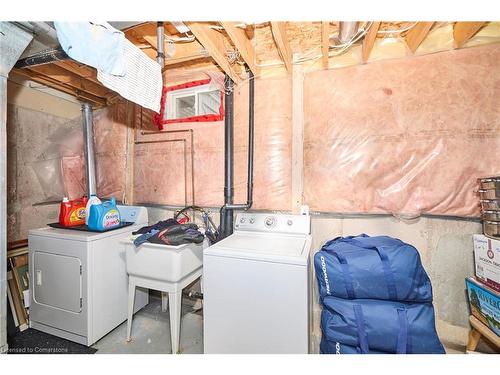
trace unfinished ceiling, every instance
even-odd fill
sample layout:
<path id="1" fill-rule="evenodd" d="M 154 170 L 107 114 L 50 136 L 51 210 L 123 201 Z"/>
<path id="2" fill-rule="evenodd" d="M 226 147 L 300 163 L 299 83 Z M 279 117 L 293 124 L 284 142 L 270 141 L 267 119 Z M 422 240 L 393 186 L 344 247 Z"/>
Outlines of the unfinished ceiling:
<path id="1" fill-rule="evenodd" d="M 277 76 L 291 74 L 293 65 L 299 65 L 306 71 L 339 68 L 393 58 L 399 58 L 479 45 L 500 42 L 500 22 L 344 22 L 265 22 L 256 24 L 225 22 L 165 22 L 165 71 L 179 67 L 212 69 L 216 67 L 231 77 L 237 84 L 246 79 L 245 65 L 258 77 Z M 70 94 L 99 106 L 104 106 L 120 98 L 118 94 L 104 87 L 97 79 L 97 73 L 95 69 L 69 59 L 46 64 L 14 69 L 17 73 L 37 82 Z M 126 37 L 152 59 L 157 59 L 157 22 L 141 23 L 130 23 L 121 25 Z"/>

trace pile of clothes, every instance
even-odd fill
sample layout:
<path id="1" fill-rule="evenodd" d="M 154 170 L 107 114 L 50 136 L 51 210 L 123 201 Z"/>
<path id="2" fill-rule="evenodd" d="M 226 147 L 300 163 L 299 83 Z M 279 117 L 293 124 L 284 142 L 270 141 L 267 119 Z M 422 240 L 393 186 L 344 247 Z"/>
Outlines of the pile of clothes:
<path id="1" fill-rule="evenodd" d="M 131 234 L 135 235 L 139 235 L 134 241 L 134 246 L 139 246 L 144 243 L 147 242 L 166 245 L 176 246 L 188 243 L 194 243 L 198 244 L 204 241 L 204 234 L 200 232 L 198 226 L 192 223 L 180 224 L 176 219 L 167 219 L 150 226 L 146 226 Z"/>

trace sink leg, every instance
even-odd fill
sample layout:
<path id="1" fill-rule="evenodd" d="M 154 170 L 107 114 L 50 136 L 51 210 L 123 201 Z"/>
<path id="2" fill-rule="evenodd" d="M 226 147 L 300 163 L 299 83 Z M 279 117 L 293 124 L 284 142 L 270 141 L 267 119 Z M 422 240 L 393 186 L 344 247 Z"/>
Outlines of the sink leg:
<path id="1" fill-rule="evenodd" d="M 172 354 L 177 354 L 179 349 L 180 337 L 181 311 L 182 299 L 182 290 L 178 292 L 169 292 L 168 295 L 169 300 L 170 322 L 171 338 Z"/>
<path id="2" fill-rule="evenodd" d="M 129 282 L 129 288 L 128 309 L 127 330 L 127 342 L 131 341 L 131 331 L 133 315 L 135 300 L 135 296 L 136 286 L 133 282 Z"/>
<path id="3" fill-rule="evenodd" d="M 168 293 L 164 292 L 162 292 L 161 295 L 162 308 L 162 312 L 166 312 L 168 309 L 168 303 L 169 305 L 168 297 Z"/>

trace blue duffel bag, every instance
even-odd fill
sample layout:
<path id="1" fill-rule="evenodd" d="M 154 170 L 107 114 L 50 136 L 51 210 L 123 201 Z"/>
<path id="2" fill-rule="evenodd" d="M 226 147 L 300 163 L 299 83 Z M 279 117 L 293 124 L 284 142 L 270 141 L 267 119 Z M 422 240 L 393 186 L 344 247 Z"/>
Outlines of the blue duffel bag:
<path id="1" fill-rule="evenodd" d="M 362 353 L 360 347 L 356 347 L 337 342 L 328 340 L 323 334 L 320 344 L 320 354 L 393 354 L 389 353 L 375 350 L 369 350 L 368 353 Z"/>
<path id="2" fill-rule="evenodd" d="M 380 351 L 389 353 L 436 354 L 445 354 L 444 349 L 436 333 L 433 307 L 431 303 L 410 303 L 365 299 L 349 300 L 328 296 L 323 299 L 323 308 L 321 318 L 321 326 L 323 335 L 327 340 L 358 348 L 360 353 L 368 353 L 372 351 Z"/>
<path id="3" fill-rule="evenodd" d="M 320 297 L 331 296 L 349 299 L 363 298 L 413 302 L 432 302 L 432 289 L 430 280 L 422 265 L 418 251 L 412 246 L 397 239 L 386 236 L 371 237 L 364 234 L 358 236 L 340 237 L 329 241 L 315 254 L 314 261 L 316 275 L 319 287 Z"/>

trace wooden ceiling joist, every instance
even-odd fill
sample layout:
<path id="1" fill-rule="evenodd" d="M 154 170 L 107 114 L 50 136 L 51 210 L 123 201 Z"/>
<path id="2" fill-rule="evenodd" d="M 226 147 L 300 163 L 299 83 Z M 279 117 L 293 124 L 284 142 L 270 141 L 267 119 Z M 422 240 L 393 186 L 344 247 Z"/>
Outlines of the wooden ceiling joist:
<path id="1" fill-rule="evenodd" d="M 456 47 L 460 48 L 482 28 L 486 22 L 456 22 L 453 29 L 453 35 Z"/>
<path id="2" fill-rule="evenodd" d="M 209 25 L 199 22 L 185 22 L 201 45 L 206 49 L 209 54 L 215 61 L 218 65 L 235 83 L 239 83 L 241 79 L 229 62 L 227 55 L 226 45 L 224 40 L 224 36 L 219 32 L 209 27 Z"/>
<path id="3" fill-rule="evenodd" d="M 377 22 L 373 21 L 370 27 L 370 28 L 364 38 L 362 46 L 362 63 L 366 63 L 368 60 L 376 39 L 378 30 L 379 30 L 381 22 L 377 21 Z"/>
<path id="4" fill-rule="evenodd" d="M 415 53 L 417 49 L 423 41 L 433 26 L 434 22 L 418 22 L 407 34 L 405 38 L 407 44 L 412 53 Z"/>
<path id="5" fill-rule="evenodd" d="M 94 82 L 85 79 L 59 66 L 50 64 L 42 65 L 30 67 L 30 70 L 46 76 L 64 84 L 98 97 L 104 97 L 109 94 L 109 90 L 103 86 Z"/>
<path id="6" fill-rule="evenodd" d="M 330 43 L 329 36 L 329 27 L 330 22 L 322 22 L 321 25 L 321 40 L 322 60 L 322 64 L 324 68 L 327 68 L 329 63 L 329 47 Z"/>
<path id="7" fill-rule="evenodd" d="M 292 54 L 290 45 L 287 36 L 285 25 L 284 22 L 271 21 L 271 28 L 272 34 L 280 55 L 284 63 L 288 73 L 292 73 Z"/>
<path id="8" fill-rule="evenodd" d="M 97 73 L 96 69 L 83 64 L 81 64 L 73 60 L 63 60 L 61 61 L 57 61 L 52 64 L 54 64 L 81 77 L 97 84 L 101 84 L 97 78 Z"/>
<path id="9" fill-rule="evenodd" d="M 220 22 L 223 27 L 236 48 L 239 51 L 240 55 L 254 75 L 259 75 L 259 69 L 256 64 L 256 57 L 255 50 L 247 36 L 245 30 L 238 27 L 236 22 Z"/>
<path id="10" fill-rule="evenodd" d="M 84 91 L 79 90 L 73 87 L 66 84 L 60 82 L 55 79 L 48 77 L 31 70 L 27 68 L 21 69 L 14 69 L 13 71 L 18 74 L 23 76 L 33 81 L 47 86 L 54 89 L 64 92 L 73 96 L 79 99 L 93 103 L 100 107 L 106 106 L 107 102 L 105 98 L 95 96 Z"/>

